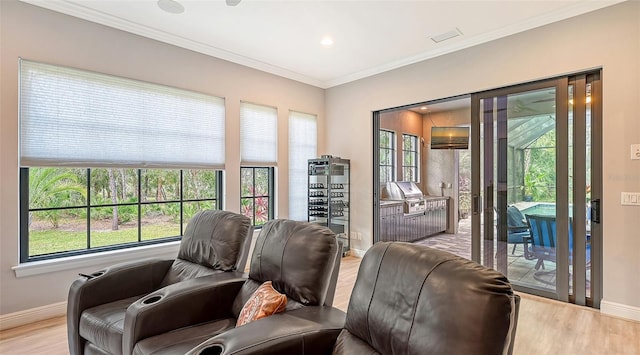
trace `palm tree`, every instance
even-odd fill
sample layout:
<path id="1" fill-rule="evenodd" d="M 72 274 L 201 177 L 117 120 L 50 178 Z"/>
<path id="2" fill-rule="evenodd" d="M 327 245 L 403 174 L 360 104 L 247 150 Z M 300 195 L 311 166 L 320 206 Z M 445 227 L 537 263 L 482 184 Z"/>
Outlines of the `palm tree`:
<path id="1" fill-rule="evenodd" d="M 42 168 L 29 168 L 29 209 L 42 208 L 63 207 L 73 205 L 73 202 L 77 202 L 79 195 L 86 199 L 87 194 L 86 187 L 78 183 L 78 176 L 70 170 L 57 168 L 46 167 Z M 54 228 L 58 228 L 58 219 L 60 210 L 48 210 L 43 212 L 46 217 L 50 220 Z"/>

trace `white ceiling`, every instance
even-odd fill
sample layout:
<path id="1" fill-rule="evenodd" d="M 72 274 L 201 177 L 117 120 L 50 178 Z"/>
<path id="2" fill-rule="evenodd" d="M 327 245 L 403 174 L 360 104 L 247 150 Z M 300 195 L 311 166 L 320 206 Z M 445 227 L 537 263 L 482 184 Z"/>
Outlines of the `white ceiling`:
<path id="1" fill-rule="evenodd" d="M 323 88 L 328 88 L 447 53 L 557 21 L 621 2 L 621 0 L 603 1 L 599 0 L 501 1 L 405 1 L 401 0 L 337 1 L 308 0 L 304 1 L 244 0 L 235 7 L 227 6 L 223 0 L 176 0 L 186 8 L 182 14 L 172 14 L 159 9 L 156 0 L 21 0 L 28 3 L 64 13 L 230 61 Z M 434 43 L 430 37 L 458 28 L 464 35 L 439 43 Z M 321 38 L 328 35 L 334 39 L 334 45 L 327 48 L 320 44 Z"/>

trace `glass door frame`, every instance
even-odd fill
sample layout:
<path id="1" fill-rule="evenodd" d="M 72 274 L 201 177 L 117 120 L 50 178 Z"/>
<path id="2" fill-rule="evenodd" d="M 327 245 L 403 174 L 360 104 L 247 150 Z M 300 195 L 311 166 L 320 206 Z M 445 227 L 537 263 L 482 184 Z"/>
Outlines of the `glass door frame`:
<path id="1" fill-rule="evenodd" d="M 590 295 L 585 295 L 583 291 L 576 292 L 575 286 L 571 295 L 569 288 L 569 255 L 568 234 L 561 233 L 556 258 L 563 261 L 556 264 L 557 270 L 556 292 L 550 292 L 531 287 L 514 286 L 514 290 L 559 300 L 599 308 L 603 293 L 602 280 L 602 221 L 604 217 L 601 200 L 602 196 L 602 87 L 601 83 L 602 69 L 598 68 L 589 71 L 571 74 L 565 76 L 463 95 L 471 98 L 471 132 L 470 136 L 472 202 L 471 213 L 472 222 L 471 259 L 481 264 L 481 228 L 480 213 L 483 202 L 480 198 L 480 162 L 480 100 L 493 97 L 546 88 L 555 88 L 556 112 L 556 140 L 563 143 L 556 147 L 556 181 L 569 181 L 568 155 L 569 151 L 569 97 L 568 86 L 576 83 L 585 82 L 591 85 L 591 97 L 596 99 L 591 101 L 591 154 L 590 158 L 591 170 L 591 276 Z M 380 233 L 379 172 L 379 133 L 381 112 L 398 110 L 415 104 L 372 112 L 372 149 L 373 153 L 372 176 L 373 189 L 372 214 L 373 243 L 378 242 Z M 556 229 L 567 231 L 569 227 L 569 184 L 559 184 L 556 196 L 558 225 Z M 579 257 L 586 256 L 585 248 L 574 248 L 572 285 L 580 287 L 586 282 L 576 280 L 586 271 L 584 267 L 576 267 L 576 261 Z M 574 137 L 590 128 L 574 124 L 573 129 Z M 573 216 L 584 216 L 585 210 L 581 212 L 574 198 Z M 583 163 L 573 160 L 573 169 L 578 170 L 584 167 Z M 575 197 L 581 187 L 573 180 L 573 194 Z M 572 226 L 575 235 L 581 231 L 576 231 L 576 221 L 574 217 Z M 581 137 L 572 144 L 582 144 Z M 450 99 L 428 101 L 430 102 L 446 101 Z M 574 117 L 582 113 L 573 111 Z M 581 94 L 574 91 L 573 96 Z"/>
<path id="2" fill-rule="evenodd" d="M 555 292 L 522 285 L 513 285 L 515 290 L 567 302 L 599 308 L 602 297 L 602 212 L 601 207 L 602 185 L 602 105 L 601 69 L 598 70 L 475 93 L 471 95 L 471 140 L 470 145 L 472 157 L 472 260 L 482 263 L 481 247 L 483 234 L 481 222 L 483 211 L 488 208 L 490 216 L 484 218 L 491 221 L 483 225 L 493 234 L 493 206 L 487 206 L 487 201 L 482 201 L 481 187 L 481 129 L 482 119 L 480 109 L 481 100 L 502 97 L 529 91 L 554 88 L 556 105 L 556 218 L 557 222 L 556 277 Z M 569 223 L 574 233 L 574 240 L 578 240 L 576 236 L 586 234 L 585 224 L 579 222 L 586 219 L 586 208 L 579 208 L 587 203 L 584 192 L 586 174 L 590 172 L 591 186 L 591 226 L 590 230 L 591 256 L 590 295 L 585 295 L 585 263 L 576 262 L 585 259 L 587 251 L 581 243 L 574 242 L 572 264 L 569 257 Z M 587 115 L 585 103 L 578 100 L 570 106 L 569 99 L 569 85 L 574 90 L 571 99 L 588 97 L 585 88 L 588 83 L 591 90 L 590 116 L 591 122 L 590 133 L 584 119 Z M 572 155 L 573 181 L 569 185 L 569 156 L 570 150 Z M 591 138 L 590 146 L 591 154 L 587 156 L 585 133 L 589 133 Z M 569 194 L 573 195 L 573 220 L 570 219 Z M 591 171 L 586 171 L 585 158 L 590 159 Z M 506 233 L 506 228 L 497 227 L 498 233 Z M 573 124 L 569 126 L 569 113 L 571 109 Z M 572 266 L 572 279 L 569 280 L 569 270 Z M 506 252 L 507 248 L 497 248 L 502 252 Z M 585 174 L 574 173 L 582 170 Z M 570 291 L 570 281 L 573 287 Z M 488 144 L 494 145 L 493 141 Z"/>
<path id="3" fill-rule="evenodd" d="M 497 207 L 497 213 L 506 216 L 505 212 L 506 206 L 498 206 L 488 199 L 493 197 L 493 190 L 490 197 L 485 192 L 481 195 L 481 157 L 480 153 L 482 114 L 480 107 L 481 100 L 497 98 L 505 98 L 509 95 L 530 91 L 555 88 L 556 112 L 555 111 L 556 126 L 556 181 L 568 181 L 569 176 L 568 169 L 568 81 L 567 77 L 545 80 L 476 93 L 471 95 L 471 130 L 472 182 L 472 260 L 481 263 L 481 252 L 482 236 L 487 235 L 493 240 L 493 207 Z M 568 302 L 569 298 L 569 221 L 568 184 L 557 184 L 556 195 L 556 226 L 557 234 L 556 257 L 556 279 L 555 292 L 521 285 L 513 285 L 515 290 Z M 505 152 L 498 151 L 497 157 L 503 156 L 506 160 L 506 145 L 501 145 Z M 505 254 L 498 256 L 499 264 L 502 257 L 506 258 L 507 248 L 497 248 Z M 481 216 L 490 221 L 484 223 L 485 231 L 481 230 Z M 506 228 L 498 228 L 498 233 L 505 233 L 504 240 L 506 240 Z M 493 170 L 494 159 L 490 158 L 489 163 Z M 489 144 L 494 145 L 493 137 Z M 483 202 L 482 196 L 488 196 Z M 506 217 L 501 220 L 506 222 Z"/>

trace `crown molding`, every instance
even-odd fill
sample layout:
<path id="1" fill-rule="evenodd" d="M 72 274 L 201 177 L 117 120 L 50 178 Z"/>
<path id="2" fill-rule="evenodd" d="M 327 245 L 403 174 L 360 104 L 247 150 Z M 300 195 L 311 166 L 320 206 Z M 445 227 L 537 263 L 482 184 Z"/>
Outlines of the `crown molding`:
<path id="1" fill-rule="evenodd" d="M 19 0 L 23 2 L 124 31 L 180 47 L 248 67 L 324 89 L 330 88 L 413 64 L 518 33 L 617 4 L 629 0 L 587 1 L 581 1 L 571 6 L 506 27 L 480 35 L 462 39 L 451 44 L 442 46 L 401 60 L 391 62 L 354 73 L 324 81 L 295 72 L 206 44 L 135 23 L 121 18 L 88 8 L 77 3 L 64 0 Z"/>
<path id="2" fill-rule="evenodd" d="M 341 77 L 329 80 L 324 82 L 325 88 L 328 88 L 344 84 L 416 63 L 451 53 L 495 40 L 532 29 L 597 10 L 620 3 L 624 2 L 629 0 L 613 0 L 609 1 L 583 1 L 569 7 L 550 13 L 532 18 L 522 22 L 487 33 L 463 39 L 449 45 L 444 45 L 440 47 L 403 59 Z"/>
<path id="3" fill-rule="evenodd" d="M 324 88 L 321 80 L 313 78 L 276 66 L 193 40 L 172 34 L 153 28 L 135 23 L 131 21 L 83 6 L 77 3 L 64 0 L 19 0 L 19 1 L 78 18 L 103 25 L 179 47 L 262 71 L 279 76 L 314 86 Z"/>

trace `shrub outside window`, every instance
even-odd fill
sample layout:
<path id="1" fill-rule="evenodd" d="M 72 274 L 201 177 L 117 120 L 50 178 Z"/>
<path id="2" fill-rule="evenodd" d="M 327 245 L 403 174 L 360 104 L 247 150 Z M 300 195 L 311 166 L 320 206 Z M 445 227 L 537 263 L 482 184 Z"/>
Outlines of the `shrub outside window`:
<path id="1" fill-rule="evenodd" d="M 407 181 L 418 182 L 419 164 L 418 140 L 417 136 L 407 134 L 403 134 L 403 143 L 402 147 L 403 153 L 403 163 L 402 167 L 403 177 L 403 181 Z"/>
<path id="2" fill-rule="evenodd" d="M 217 209 L 221 207 L 219 203 L 221 172 L 216 170 L 190 169 L 177 170 L 169 169 L 95 168 L 91 169 L 50 167 L 21 168 L 22 211 L 21 216 L 21 261 L 23 262 L 102 251 L 179 239 L 183 234 L 187 222 L 196 212 L 205 209 Z"/>
<path id="3" fill-rule="evenodd" d="M 380 172 L 380 182 L 385 183 L 390 181 L 394 181 L 395 177 L 394 173 L 395 169 L 395 133 L 391 131 L 384 130 L 380 130 L 380 148 L 379 146 L 380 154 L 380 160 L 379 164 Z"/>
<path id="4" fill-rule="evenodd" d="M 254 226 L 261 226 L 273 218 L 273 174 L 274 168 L 270 167 L 241 167 L 241 213 L 250 218 Z"/>

